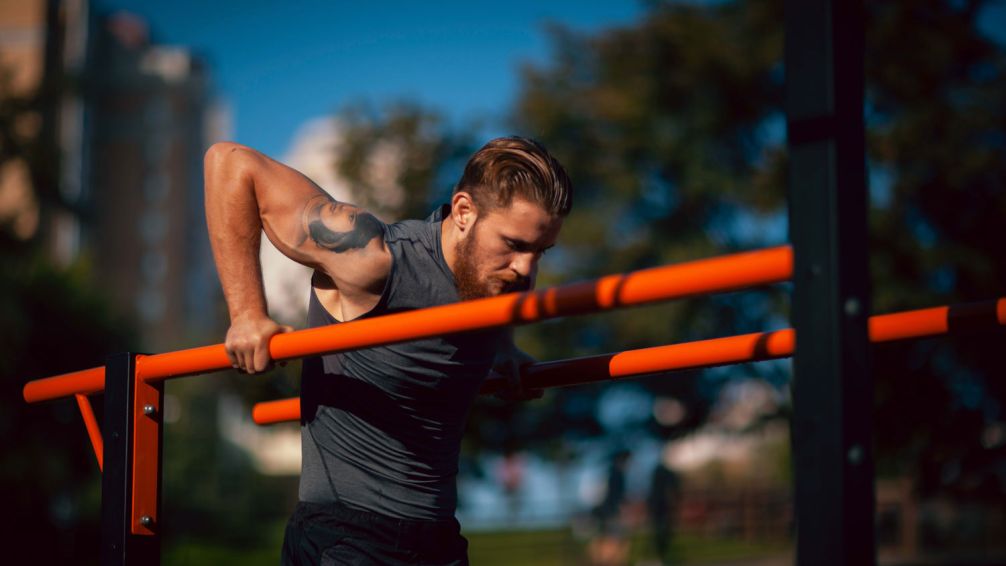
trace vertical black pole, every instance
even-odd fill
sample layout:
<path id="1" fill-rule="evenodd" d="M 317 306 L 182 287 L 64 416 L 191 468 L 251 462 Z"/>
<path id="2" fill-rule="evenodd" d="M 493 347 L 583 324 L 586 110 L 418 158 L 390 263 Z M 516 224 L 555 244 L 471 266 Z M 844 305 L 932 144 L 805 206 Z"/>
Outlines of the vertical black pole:
<path id="1" fill-rule="evenodd" d="M 155 565 L 160 564 L 160 535 L 132 535 L 131 513 L 132 501 L 132 449 L 134 432 L 133 428 L 135 353 L 121 353 L 108 357 L 105 370 L 104 411 L 104 460 L 102 478 L 102 495 L 101 516 L 102 542 L 100 560 L 102 566 Z"/>
<path id="2" fill-rule="evenodd" d="M 870 311 L 867 244 L 867 199 L 865 165 L 864 92 L 864 16 L 862 0 L 787 0 L 785 6 L 785 34 L 786 101 L 790 158 L 789 184 L 791 238 L 795 254 L 793 323 L 798 335 L 794 360 L 794 404 L 793 433 L 797 535 L 797 565 L 875 565 L 874 486 L 871 429 L 873 393 L 868 356 L 867 317 Z"/>

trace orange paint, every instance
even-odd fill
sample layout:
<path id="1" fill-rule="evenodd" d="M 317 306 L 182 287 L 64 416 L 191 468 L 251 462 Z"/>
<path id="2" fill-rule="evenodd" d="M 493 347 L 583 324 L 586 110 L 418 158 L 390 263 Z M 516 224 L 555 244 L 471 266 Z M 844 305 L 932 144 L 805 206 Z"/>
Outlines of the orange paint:
<path id="1" fill-rule="evenodd" d="M 532 364 L 522 371 L 522 383 L 529 388 L 561 387 L 610 379 L 621 379 L 661 372 L 686 370 L 788 357 L 794 353 L 796 337 L 794 329 L 784 329 L 776 331 L 697 341 L 574 359 Z M 1006 299 L 922 309 L 871 317 L 868 322 L 870 341 L 876 343 L 939 336 L 956 330 L 986 330 L 1006 323 Z M 299 398 L 257 404 L 253 409 L 253 420 L 260 425 L 300 419 Z M 501 380 L 487 380 L 481 393 L 494 393 L 506 384 Z"/>
<path id="2" fill-rule="evenodd" d="M 270 340 L 270 353 L 273 360 L 284 360 L 425 338 L 446 334 L 528 323 L 560 316 L 567 316 L 710 293 L 729 291 L 788 280 L 792 273 L 792 250 L 787 246 L 779 247 L 660 267 L 542 290 L 482 299 L 276 335 Z M 231 365 L 221 344 L 137 358 L 136 375 L 145 382 L 229 369 Z M 27 402 L 35 402 L 103 389 L 104 376 L 103 367 L 30 382 L 23 391 Z"/>
<path id="3" fill-rule="evenodd" d="M 100 470 L 103 470 L 103 441 L 100 427 L 97 422 L 91 405 L 86 395 L 76 393 L 75 397 L 85 425 L 86 430 L 93 448 L 98 465 Z"/>
<path id="4" fill-rule="evenodd" d="M 157 383 L 153 384 L 145 382 L 136 375 L 135 380 L 135 387 L 133 403 L 133 451 L 131 517 L 131 533 L 138 535 L 155 535 L 158 523 L 158 476 L 160 469 L 160 430 L 162 419 L 162 394 L 163 384 Z M 144 516 L 151 517 L 155 522 L 149 526 L 141 524 L 140 519 Z M 150 405 L 153 409 L 152 415 L 145 414 L 144 407 Z M 137 365 L 143 357 L 137 355 Z"/>

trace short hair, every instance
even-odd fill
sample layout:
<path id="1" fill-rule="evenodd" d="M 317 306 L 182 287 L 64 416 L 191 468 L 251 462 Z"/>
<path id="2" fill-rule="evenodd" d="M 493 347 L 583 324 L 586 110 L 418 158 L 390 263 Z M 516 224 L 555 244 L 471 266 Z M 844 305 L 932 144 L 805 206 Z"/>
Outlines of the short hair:
<path id="1" fill-rule="evenodd" d="M 494 139 L 488 142 L 471 157 L 454 192 L 466 191 L 471 195 L 477 208 L 486 212 L 510 205 L 516 196 L 538 205 L 554 216 L 566 216 L 571 209 L 573 192 L 572 183 L 563 167 L 540 142 L 519 136 L 508 136 Z"/>

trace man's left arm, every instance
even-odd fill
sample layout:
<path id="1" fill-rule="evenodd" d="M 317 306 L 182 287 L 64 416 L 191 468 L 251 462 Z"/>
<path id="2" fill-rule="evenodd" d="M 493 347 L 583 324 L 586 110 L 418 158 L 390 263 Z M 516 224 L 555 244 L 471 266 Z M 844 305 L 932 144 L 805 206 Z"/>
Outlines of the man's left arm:
<path id="1" fill-rule="evenodd" d="M 526 388 L 522 382 L 521 375 L 523 367 L 532 364 L 537 360 L 516 346 L 512 328 L 506 330 L 502 339 L 490 374 L 490 378 L 504 379 L 507 385 L 496 393 L 497 397 L 505 401 L 526 401 L 541 398 L 544 393 L 543 389 Z"/>

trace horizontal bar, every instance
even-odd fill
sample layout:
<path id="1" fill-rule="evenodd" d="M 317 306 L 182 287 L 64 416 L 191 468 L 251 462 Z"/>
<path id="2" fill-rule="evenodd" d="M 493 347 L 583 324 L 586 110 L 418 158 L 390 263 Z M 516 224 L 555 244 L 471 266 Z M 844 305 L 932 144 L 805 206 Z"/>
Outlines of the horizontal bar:
<path id="1" fill-rule="evenodd" d="M 260 425 L 272 424 L 280 422 L 291 421 L 296 421 L 300 419 L 300 397 L 290 398 L 256 403 L 253 407 L 252 414 L 253 421 Z"/>
<path id="2" fill-rule="evenodd" d="M 522 324 L 558 317 L 588 313 L 704 294 L 731 291 L 789 280 L 792 274 L 792 253 L 789 245 L 648 269 L 540 290 L 516 293 L 274 335 L 269 344 L 272 359 L 278 361 L 407 341 L 446 334 Z M 173 378 L 231 368 L 223 344 L 136 358 L 137 378 L 147 381 Z M 104 378 L 102 367 L 29 382 L 24 388 L 24 399 L 30 403 L 101 390 Z"/>
<path id="3" fill-rule="evenodd" d="M 522 387 L 541 388 L 568 386 L 612 379 L 635 377 L 659 372 L 689 370 L 788 357 L 794 353 L 795 333 L 792 328 L 773 331 L 683 343 L 573 359 L 531 364 L 521 372 Z M 936 336 L 957 332 L 986 330 L 1006 325 L 1006 297 L 996 300 L 915 310 L 870 317 L 869 332 L 871 343 L 882 343 Z M 255 404 L 252 414 L 255 423 L 262 425 L 300 420 L 299 397 Z M 506 379 L 487 379 L 481 390 L 482 395 L 494 393 L 507 386 Z"/>
<path id="4" fill-rule="evenodd" d="M 31 403 L 65 397 L 78 394 L 88 395 L 99 392 L 104 390 L 105 376 L 104 366 L 63 374 L 57 376 L 30 381 L 23 387 L 23 395 L 26 402 Z"/>
<path id="5" fill-rule="evenodd" d="M 93 448 L 99 469 L 103 471 L 103 440 L 101 434 L 101 430 L 97 422 L 91 405 L 86 395 L 76 393 L 75 397 L 79 408 L 91 443 Z"/>

